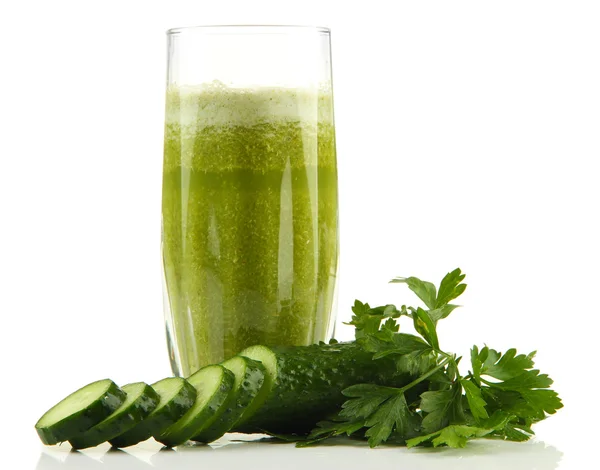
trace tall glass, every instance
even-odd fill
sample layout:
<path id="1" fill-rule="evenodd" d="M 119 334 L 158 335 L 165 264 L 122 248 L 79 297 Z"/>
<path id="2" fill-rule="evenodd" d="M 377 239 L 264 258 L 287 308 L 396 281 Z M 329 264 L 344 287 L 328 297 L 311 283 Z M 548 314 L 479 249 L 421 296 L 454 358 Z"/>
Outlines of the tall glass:
<path id="1" fill-rule="evenodd" d="M 162 211 L 162 250 L 165 286 L 165 308 L 168 344 L 174 374 L 187 376 L 206 364 L 219 362 L 251 345 L 305 345 L 331 338 L 334 327 L 334 304 L 338 266 L 338 191 L 331 77 L 330 34 L 326 28 L 291 26 L 210 26 L 168 30 L 168 65 Z"/>

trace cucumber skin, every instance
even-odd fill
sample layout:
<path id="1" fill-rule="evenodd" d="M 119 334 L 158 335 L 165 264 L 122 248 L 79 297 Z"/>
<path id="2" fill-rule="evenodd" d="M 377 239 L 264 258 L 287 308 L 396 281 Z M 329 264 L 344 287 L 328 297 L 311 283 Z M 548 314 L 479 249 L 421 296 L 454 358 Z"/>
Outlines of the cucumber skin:
<path id="1" fill-rule="evenodd" d="M 123 448 L 135 445 L 152 437 L 153 435 L 162 433 L 170 426 L 180 419 L 194 404 L 196 397 L 196 389 L 184 379 L 184 380 L 182 390 L 171 403 L 165 405 L 158 413 L 143 420 L 130 430 L 108 441 L 114 447 Z"/>
<path id="2" fill-rule="evenodd" d="M 338 410 L 347 398 L 342 395 L 342 390 L 354 384 L 369 383 L 390 386 L 402 386 L 410 382 L 410 378 L 407 374 L 397 375 L 395 365 L 391 359 L 383 358 L 373 361 L 372 353 L 366 352 L 354 342 L 329 344 L 321 343 L 317 345 L 307 346 L 270 347 L 277 357 L 277 377 L 267 398 L 253 416 L 247 417 L 241 426 L 231 432 L 253 433 L 270 432 L 281 434 L 301 434 L 310 432 L 317 423 Z"/>
<path id="3" fill-rule="evenodd" d="M 126 398 L 126 394 L 112 381 L 103 397 L 90 405 L 88 408 L 79 411 L 57 423 L 50 428 L 38 428 L 37 422 L 35 427 L 41 441 L 46 445 L 53 445 L 67 441 L 77 435 L 84 432 L 104 420 L 118 408 Z M 104 379 L 92 383 L 102 382 L 109 379 Z"/>
<path id="4" fill-rule="evenodd" d="M 142 394 L 136 401 L 131 404 L 127 412 L 122 414 L 117 418 L 105 424 L 102 422 L 86 431 L 70 439 L 69 442 L 74 449 L 82 449 L 96 446 L 113 438 L 130 429 L 150 414 L 157 405 L 159 400 L 158 394 L 148 385 L 146 385 Z"/>
<path id="5" fill-rule="evenodd" d="M 198 442 L 209 443 L 221 437 L 231 429 L 242 417 L 248 406 L 258 394 L 264 382 L 265 374 L 265 368 L 260 362 L 244 357 L 243 358 L 247 363 L 246 373 L 239 389 L 239 394 L 232 394 L 225 405 L 225 409 L 217 418 L 214 423 L 198 435 L 194 436 L 192 440 Z"/>
<path id="6" fill-rule="evenodd" d="M 166 434 L 154 435 L 154 439 L 168 447 L 174 447 L 183 444 L 212 424 L 212 422 L 220 408 L 226 401 L 234 383 L 234 374 L 228 370 L 219 365 L 209 365 L 208 367 L 221 367 L 223 370 L 223 379 L 218 389 L 205 406 L 203 410 L 195 417 L 191 425 L 182 430 L 169 434 L 169 429 L 166 430 Z M 200 369 L 196 374 L 204 369 Z M 177 421 L 173 426 L 177 426 Z"/>

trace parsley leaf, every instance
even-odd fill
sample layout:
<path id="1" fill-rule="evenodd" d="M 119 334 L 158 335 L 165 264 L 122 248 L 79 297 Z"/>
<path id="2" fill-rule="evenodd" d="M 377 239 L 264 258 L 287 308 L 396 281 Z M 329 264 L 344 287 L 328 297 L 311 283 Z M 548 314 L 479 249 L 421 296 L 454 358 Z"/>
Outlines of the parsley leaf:
<path id="1" fill-rule="evenodd" d="M 379 386 L 371 384 L 358 384 L 344 390 L 343 394 L 350 398 L 343 405 L 337 417 L 332 420 L 319 423 L 316 429 L 312 431 L 307 440 L 297 445 L 302 447 L 313 444 L 324 438 L 345 434 L 350 435 L 362 429 L 367 428 L 364 435 L 368 440 L 370 446 L 375 447 L 388 440 L 392 432 L 396 438 L 400 437 L 405 440 L 418 434 L 420 426 L 420 417 L 410 409 L 402 389 Z"/>
<path id="2" fill-rule="evenodd" d="M 421 396 L 421 402 L 420 407 L 422 411 L 426 413 L 422 423 L 422 428 L 425 433 L 432 433 L 446 427 L 448 424 L 461 423 L 465 421 L 462 397 L 462 388 L 460 383 L 454 383 L 449 390 L 431 391 L 424 392 Z"/>
<path id="3" fill-rule="evenodd" d="M 344 396 L 352 398 L 343 404 L 342 409 L 340 413 L 340 417 L 345 418 L 368 418 L 376 411 L 381 404 L 393 396 L 397 394 L 397 389 L 393 388 L 369 384 L 358 384 L 347 388 L 343 392 Z"/>
<path id="4" fill-rule="evenodd" d="M 343 418 L 355 420 L 361 418 L 365 419 L 364 426 L 368 428 L 365 434 L 371 447 L 375 447 L 388 439 L 393 430 L 401 436 L 415 436 L 419 427 L 419 420 L 417 415 L 410 411 L 402 389 L 366 384 L 359 384 L 348 388 L 343 391 L 344 395 L 351 399 L 345 402 L 339 415 Z"/>
<path id="5" fill-rule="evenodd" d="M 392 397 L 388 400 L 366 421 L 365 426 L 369 428 L 364 435 L 368 438 L 370 447 L 375 447 L 387 440 L 394 430 L 396 435 L 406 439 L 418 435 L 419 425 L 420 423 L 417 415 L 410 411 L 404 394 L 400 393 Z"/>
<path id="6" fill-rule="evenodd" d="M 517 355 L 516 349 L 510 349 L 504 354 L 485 347 L 479 352 L 478 348 L 474 346 L 471 353 L 474 380 L 484 384 L 481 388 L 485 399 L 494 403 L 496 408 L 506 410 L 524 419 L 530 419 L 539 420 L 544 419 L 546 413 L 553 414 L 563 406 L 557 393 L 549 389 L 553 382 L 551 378 L 534 368 L 533 358 L 535 353 L 527 355 Z M 489 381 L 485 376 L 500 380 L 498 381 Z"/>
<path id="7" fill-rule="evenodd" d="M 373 334 L 366 335 L 357 340 L 364 350 L 373 353 L 374 361 L 391 355 L 396 364 L 398 373 L 407 373 L 411 375 L 420 375 L 435 367 L 437 355 L 433 350 L 432 346 L 417 336 L 410 334 L 394 332 L 391 327 L 386 327 L 385 323 L 381 330 Z"/>
<path id="8" fill-rule="evenodd" d="M 450 303 L 449 302 L 460 296 L 466 289 L 467 285 L 462 283 L 465 277 L 458 268 L 453 271 L 448 273 L 441 281 L 434 308 L 439 308 Z"/>
<path id="9" fill-rule="evenodd" d="M 523 422 L 543 420 L 547 414 L 553 414 L 559 409 L 563 407 L 562 402 L 555 391 L 547 389 L 527 390 L 515 391 L 498 389 L 494 387 L 485 387 L 481 387 L 482 395 L 488 404 L 490 409 L 497 410 L 504 410 L 511 413 L 526 421 Z"/>
<path id="10" fill-rule="evenodd" d="M 406 278 L 398 277 L 391 280 L 390 283 L 405 283 L 425 304 L 430 309 L 434 309 L 436 306 L 436 288 L 433 283 L 421 280 L 415 277 L 410 277 Z"/>
<path id="11" fill-rule="evenodd" d="M 437 355 L 429 346 L 428 348 L 417 350 L 401 355 L 395 359 L 396 367 L 398 373 L 407 373 L 412 376 L 416 376 L 424 374 L 436 366 Z"/>
<path id="12" fill-rule="evenodd" d="M 383 335 L 376 336 L 372 336 L 369 341 L 365 341 L 365 349 L 370 352 L 375 352 L 374 359 L 376 359 L 387 356 L 391 354 L 396 354 L 403 355 L 423 351 L 430 351 L 432 347 L 420 338 L 414 335 L 402 333 L 397 333 L 384 339 Z"/>
<path id="13" fill-rule="evenodd" d="M 463 378 L 460 382 L 465 391 L 470 411 L 473 416 L 477 421 L 489 418 L 488 414 L 485 407 L 487 404 L 482 395 L 481 389 L 474 383 Z"/>
<path id="14" fill-rule="evenodd" d="M 448 304 L 434 309 L 426 311 L 432 321 L 436 324 L 440 320 L 449 316 L 452 311 L 458 307 L 458 305 Z"/>
<path id="15" fill-rule="evenodd" d="M 373 315 L 369 306 L 369 304 L 364 304 L 358 300 L 355 300 L 355 305 L 351 308 L 354 313 L 352 320 L 349 324 L 355 326 L 356 339 L 368 334 L 376 333 L 379 329 L 382 318 L 380 314 Z"/>
<path id="16" fill-rule="evenodd" d="M 448 273 L 442 280 L 438 291 L 433 283 L 421 280 L 415 277 L 407 277 L 409 278 L 398 277 L 390 281 L 392 283 L 404 283 L 424 302 L 428 309 L 427 313 L 434 325 L 441 319 L 446 318 L 457 306 L 448 303 L 460 296 L 465 290 L 467 285 L 462 283 L 465 277 L 458 268 L 453 271 Z"/>
<path id="17" fill-rule="evenodd" d="M 355 326 L 355 335 L 357 340 L 361 339 L 368 335 L 377 333 L 380 329 L 381 322 L 385 319 L 388 319 L 384 324 L 383 328 L 393 332 L 398 331 L 398 325 L 394 319 L 400 317 L 403 313 L 406 314 L 408 313 L 400 311 L 393 305 L 389 305 L 371 308 L 368 303 L 364 304 L 356 299 L 352 310 L 354 314 L 352 317 L 352 321 L 346 324 Z"/>
<path id="18" fill-rule="evenodd" d="M 444 445 L 455 448 L 463 448 L 469 439 L 478 438 L 487 436 L 504 427 L 511 418 L 511 416 L 506 414 L 498 413 L 481 426 L 473 426 L 461 424 L 455 425 L 450 425 L 432 433 L 407 440 L 406 444 L 409 448 L 426 443 L 430 443 L 435 447 Z"/>
<path id="19" fill-rule="evenodd" d="M 317 423 L 317 427 L 313 429 L 306 439 L 300 440 L 296 443 L 296 447 L 307 447 L 327 439 L 345 434 L 350 436 L 361 430 L 364 426 L 364 420 L 359 419 L 353 420 L 345 420 L 337 416 L 328 421 L 322 421 Z"/>
<path id="20" fill-rule="evenodd" d="M 435 432 L 407 440 L 407 447 L 410 448 L 429 441 L 436 447 L 443 445 L 456 448 L 464 448 L 468 439 L 479 437 L 483 437 L 493 432 L 493 429 L 486 429 L 465 425 L 451 425 Z"/>
<path id="21" fill-rule="evenodd" d="M 471 356 L 474 376 L 478 378 L 482 375 L 486 375 L 501 380 L 506 380 L 511 379 L 523 373 L 525 370 L 533 368 L 534 364 L 533 359 L 535 352 L 533 352 L 528 355 L 517 355 L 516 349 L 510 349 L 503 354 L 485 346 L 480 353 L 476 345 L 471 352 Z"/>
<path id="22" fill-rule="evenodd" d="M 474 380 L 481 384 L 480 391 L 489 411 L 501 411 L 510 413 L 515 417 L 501 430 L 497 430 L 494 434 L 505 439 L 519 441 L 527 440 L 532 435 L 531 424 L 544 419 L 549 414 L 553 414 L 563 406 L 561 401 L 556 392 L 549 389 L 553 382 L 546 374 L 541 374 L 539 370 L 535 369 L 533 359 L 535 352 L 525 355 L 517 355 L 516 349 L 510 349 L 503 354 L 487 347 L 482 348 L 480 352 L 475 345 L 471 352 L 471 358 Z M 495 382 L 489 379 L 497 379 Z"/>
<path id="23" fill-rule="evenodd" d="M 436 328 L 434 323 L 429 316 L 426 311 L 419 307 L 413 315 L 414 326 L 416 331 L 423 336 L 423 337 L 434 349 L 439 349 L 439 343 Z"/>

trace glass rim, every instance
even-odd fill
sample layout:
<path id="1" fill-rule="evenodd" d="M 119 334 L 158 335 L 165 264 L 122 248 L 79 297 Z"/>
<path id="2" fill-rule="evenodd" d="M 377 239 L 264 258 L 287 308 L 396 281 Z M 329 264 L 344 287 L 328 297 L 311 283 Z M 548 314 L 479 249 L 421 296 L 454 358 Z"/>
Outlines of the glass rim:
<path id="1" fill-rule="evenodd" d="M 165 32 L 169 36 L 184 33 L 224 34 L 287 34 L 310 33 L 330 34 L 330 28 L 321 26 L 303 25 L 275 25 L 243 24 L 237 25 L 204 25 L 170 28 Z"/>

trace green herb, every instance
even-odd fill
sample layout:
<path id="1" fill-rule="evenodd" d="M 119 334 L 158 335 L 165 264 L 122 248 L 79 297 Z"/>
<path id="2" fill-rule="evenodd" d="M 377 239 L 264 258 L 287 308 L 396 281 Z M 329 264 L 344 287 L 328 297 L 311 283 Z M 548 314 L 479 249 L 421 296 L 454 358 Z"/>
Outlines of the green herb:
<path id="1" fill-rule="evenodd" d="M 465 275 L 457 268 L 445 276 L 436 290 L 435 284 L 413 277 L 393 279 L 391 283 L 405 283 L 427 307 L 400 306 L 388 305 L 374 308 L 357 300 L 352 310 L 354 314 L 350 323 L 355 326 L 356 341 L 367 351 L 372 353 L 375 361 L 385 357 L 392 358 L 399 374 L 409 374 L 415 379 L 402 388 L 384 387 L 372 384 L 357 384 L 342 391 L 348 399 L 336 415 L 329 420 L 318 423 L 317 427 L 299 446 L 311 445 L 335 436 L 345 435 L 367 439 L 371 448 L 384 443 L 405 445 L 413 447 L 418 445 L 464 447 L 470 439 L 486 437 L 517 441 L 528 440 L 533 434 L 531 425 L 554 413 L 563 406 L 556 392 L 549 389 L 553 381 L 534 367 L 534 353 L 524 355 L 511 348 L 503 354 L 487 347 L 480 349 L 475 345 L 471 351 L 471 371 L 462 375 L 459 369 L 460 357 L 442 350 L 436 327 L 438 322 L 446 317 L 459 306 L 449 303 L 461 295 L 467 287 L 463 282 Z M 418 335 L 400 332 L 401 317 L 409 317 Z M 416 395 L 414 391 L 424 386 L 425 390 Z"/>

